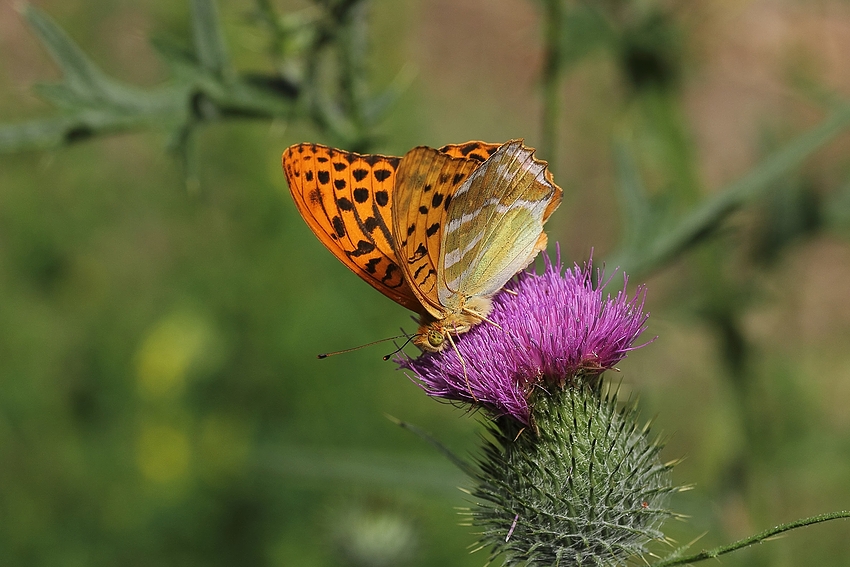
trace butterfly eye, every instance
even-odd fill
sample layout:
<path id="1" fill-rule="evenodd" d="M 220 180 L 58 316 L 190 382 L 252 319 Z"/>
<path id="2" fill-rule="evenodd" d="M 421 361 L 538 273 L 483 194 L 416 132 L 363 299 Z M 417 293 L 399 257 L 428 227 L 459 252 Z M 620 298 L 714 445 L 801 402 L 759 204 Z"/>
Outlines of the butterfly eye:
<path id="1" fill-rule="evenodd" d="M 428 344 L 432 347 L 438 350 L 441 348 L 444 341 L 444 337 L 442 333 L 434 329 L 430 329 L 427 333 Z"/>

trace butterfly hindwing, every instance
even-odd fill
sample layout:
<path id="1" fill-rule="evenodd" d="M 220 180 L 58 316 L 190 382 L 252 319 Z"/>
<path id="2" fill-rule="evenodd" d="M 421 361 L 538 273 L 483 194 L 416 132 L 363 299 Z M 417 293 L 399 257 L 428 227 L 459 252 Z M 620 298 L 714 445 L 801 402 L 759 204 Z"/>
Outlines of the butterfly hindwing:
<path id="1" fill-rule="evenodd" d="M 494 144 L 478 141 L 471 141 L 463 144 L 450 144 L 442 146 L 439 151 L 453 157 L 472 159 L 478 162 L 483 162 L 487 159 L 499 148 L 501 144 Z"/>
<path id="2" fill-rule="evenodd" d="M 393 206 L 393 230 L 396 235 L 397 255 L 408 282 L 427 312 L 440 319 L 445 315 L 445 309 L 439 300 L 438 263 L 441 251 L 444 226 L 454 192 L 472 173 L 481 164 L 477 160 L 453 156 L 427 147 L 416 147 L 403 157 L 397 172 L 395 200 Z"/>
<path id="3" fill-rule="evenodd" d="M 363 155 L 339 150 L 316 144 L 305 143 L 291 146 L 282 154 L 282 165 L 298 210 L 315 234 L 328 249 L 349 268 L 382 293 L 408 309 L 421 312 L 420 303 L 408 284 L 396 257 L 392 226 L 393 189 L 400 158 L 377 155 Z"/>
<path id="4" fill-rule="evenodd" d="M 440 279 L 444 284 L 439 293 L 439 302 L 451 310 L 468 297 L 493 295 L 515 274 L 526 267 L 546 244 L 543 224 L 561 201 L 562 190 L 553 182 L 545 162 L 534 158 L 532 149 L 525 147 L 521 140 L 513 140 L 502 145 L 456 190 L 447 213 L 448 219 L 444 232 L 438 269 Z"/>

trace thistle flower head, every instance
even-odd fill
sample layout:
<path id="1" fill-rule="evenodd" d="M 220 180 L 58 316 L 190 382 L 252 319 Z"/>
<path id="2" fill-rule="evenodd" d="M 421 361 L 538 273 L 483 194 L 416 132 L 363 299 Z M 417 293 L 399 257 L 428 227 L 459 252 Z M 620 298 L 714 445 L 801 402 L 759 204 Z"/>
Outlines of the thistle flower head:
<path id="1" fill-rule="evenodd" d="M 415 359 L 402 360 L 402 367 L 412 371 L 422 388 L 431 396 L 481 405 L 497 415 L 509 415 L 527 425 L 531 415 L 528 399 L 536 387 L 565 386 L 580 377 L 592 379 L 615 365 L 625 357 L 644 328 L 648 315 L 643 313 L 644 288 L 640 287 L 631 299 L 624 290 L 612 297 L 603 293 L 608 282 L 600 269 L 597 284 L 593 282 L 592 262 L 564 270 L 559 259 L 554 262 L 544 256 L 545 269 L 540 275 L 525 271 L 505 286 L 505 290 L 496 296 L 489 320 L 497 325 L 483 322 L 456 341 L 457 351 L 449 347 L 438 353 L 426 353 Z"/>

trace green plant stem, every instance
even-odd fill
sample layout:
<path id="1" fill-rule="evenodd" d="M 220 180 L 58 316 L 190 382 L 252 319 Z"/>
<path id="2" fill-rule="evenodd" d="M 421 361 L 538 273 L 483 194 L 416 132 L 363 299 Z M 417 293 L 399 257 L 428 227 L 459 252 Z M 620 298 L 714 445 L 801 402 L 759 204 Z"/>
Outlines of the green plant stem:
<path id="1" fill-rule="evenodd" d="M 558 129 L 560 114 L 560 95 L 562 80 L 562 54 L 563 0 L 545 0 L 545 51 L 542 75 L 543 105 L 541 120 L 542 154 L 551 164 L 557 162 L 558 142 Z"/>
<path id="2" fill-rule="evenodd" d="M 356 2 L 346 13 L 345 19 L 340 25 L 340 36 L 336 46 L 339 69 L 339 82 L 341 107 L 350 120 L 355 137 L 352 149 L 356 151 L 367 151 L 370 126 L 366 114 L 366 104 L 368 100 L 368 86 L 365 79 L 368 75 L 366 62 L 367 52 L 367 5 L 363 2 Z"/>
<path id="3" fill-rule="evenodd" d="M 334 2 L 319 2 L 324 11 L 310 26 L 316 27 L 315 37 L 303 54 L 306 70 L 304 84 L 290 84 L 288 89 L 279 88 L 282 78 L 278 76 L 242 76 L 230 64 L 214 0 L 192 0 L 193 52 L 164 44 L 157 46 L 174 72 L 173 80 L 165 87 L 142 89 L 116 80 L 104 73 L 53 20 L 34 6 L 23 7 L 22 13 L 63 74 L 62 82 L 38 86 L 39 93 L 62 111 L 58 116 L 14 124 L 0 124 L 0 153 L 53 149 L 96 136 L 149 129 L 170 131 L 176 142 L 186 139 L 184 130 L 196 128 L 203 123 L 229 118 L 290 119 L 297 115 L 299 98 L 307 98 L 307 112 L 319 128 L 328 131 L 346 145 L 361 149 L 369 142 L 370 121 L 365 110 L 369 101 L 365 80 L 365 8 L 363 0 L 342 0 Z M 337 43 L 340 54 L 337 71 L 340 101 L 326 101 L 320 67 L 326 67 L 322 54 Z M 275 20 L 269 4 L 261 2 L 260 7 L 268 21 Z M 277 40 L 283 32 L 276 28 Z"/>
<path id="4" fill-rule="evenodd" d="M 9 125 L 0 125 L 0 153 L 51 149 L 99 135 L 147 129 L 164 129 L 174 131 L 202 122 L 226 118 L 268 118 L 289 117 L 292 111 L 292 101 L 271 90 L 261 88 L 235 75 L 228 66 L 225 49 L 221 42 L 214 7 L 211 1 L 196 0 L 193 5 L 195 18 L 194 24 L 198 56 L 202 66 L 193 61 L 176 59 L 171 62 L 181 70 L 170 85 L 153 89 L 143 89 L 120 82 L 108 76 L 86 56 L 67 34 L 48 17 L 33 6 L 27 6 L 23 14 L 64 75 L 61 83 L 39 85 L 39 93 L 64 111 L 58 116 Z"/>
<path id="5" fill-rule="evenodd" d="M 757 534 L 730 544 L 720 546 L 686 557 L 670 557 L 653 564 L 652 567 L 670 567 L 678 565 L 684 565 L 720 556 L 766 540 L 771 537 L 791 530 L 832 520 L 850 518 L 850 511 L 841 511 L 814 516 L 779 525 Z"/>

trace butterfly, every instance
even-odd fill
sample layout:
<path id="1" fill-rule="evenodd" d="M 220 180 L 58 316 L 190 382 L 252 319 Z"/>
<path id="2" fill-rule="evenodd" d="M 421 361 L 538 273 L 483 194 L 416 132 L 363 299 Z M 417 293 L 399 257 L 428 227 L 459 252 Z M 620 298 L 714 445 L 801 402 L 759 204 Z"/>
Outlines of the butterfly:
<path id="1" fill-rule="evenodd" d="M 561 202 L 562 190 L 554 182 L 545 162 L 534 157 L 534 149 L 526 147 L 520 139 L 498 144 L 479 142 L 443 146 L 439 150 L 420 145 L 401 157 L 359 154 L 312 143 L 295 144 L 282 153 L 282 167 L 298 210 L 320 241 L 343 263 L 382 294 L 420 315 L 420 327 L 412 341 L 423 350 L 439 352 L 456 336 L 487 320 L 492 307 L 492 297 L 518 272 L 528 266 L 548 240 L 542 226 Z"/>

